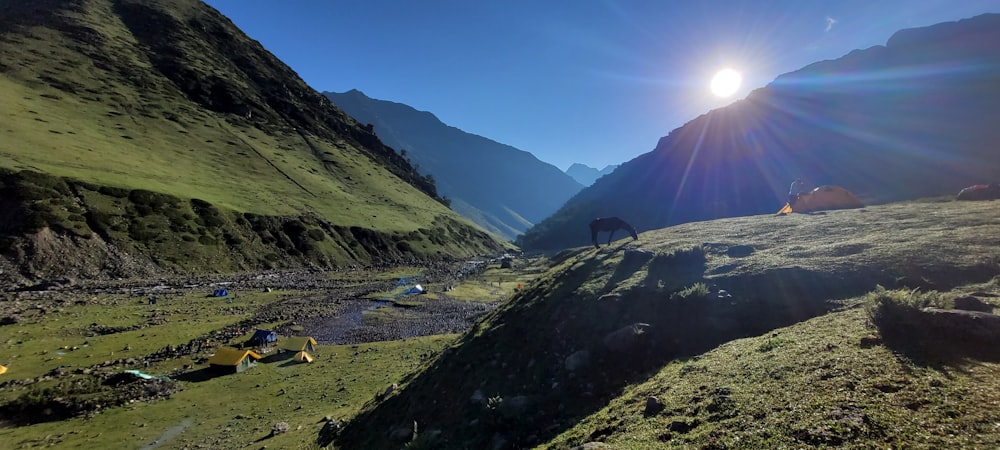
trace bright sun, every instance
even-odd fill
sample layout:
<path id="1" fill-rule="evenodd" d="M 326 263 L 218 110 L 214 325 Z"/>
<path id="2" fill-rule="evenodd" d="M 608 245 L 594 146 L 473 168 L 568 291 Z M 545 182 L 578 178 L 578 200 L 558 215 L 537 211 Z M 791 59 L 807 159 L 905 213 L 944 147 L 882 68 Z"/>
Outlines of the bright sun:
<path id="1" fill-rule="evenodd" d="M 726 68 L 718 72 L 712 79 L 710 87 L 712 93 L 719 97 L 727 97 L 735 93 L 741 86 L 742 77 L 740 73 L 730 68 Z"/>

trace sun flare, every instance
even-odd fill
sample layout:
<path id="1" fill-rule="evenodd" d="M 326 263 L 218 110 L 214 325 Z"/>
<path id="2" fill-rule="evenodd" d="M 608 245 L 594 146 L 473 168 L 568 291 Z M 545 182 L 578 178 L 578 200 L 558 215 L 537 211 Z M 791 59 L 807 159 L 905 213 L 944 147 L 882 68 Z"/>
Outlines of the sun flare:
<path id="1" fill-rule="evenodd" d="M 726 68 L 718 72 L 713 78 L 710 85 L 710 89 L 713 94 L 719 97 L 728 97 L 732 95 L 741 87 L 742 77 L 740 73 L 730 68 Z"/>

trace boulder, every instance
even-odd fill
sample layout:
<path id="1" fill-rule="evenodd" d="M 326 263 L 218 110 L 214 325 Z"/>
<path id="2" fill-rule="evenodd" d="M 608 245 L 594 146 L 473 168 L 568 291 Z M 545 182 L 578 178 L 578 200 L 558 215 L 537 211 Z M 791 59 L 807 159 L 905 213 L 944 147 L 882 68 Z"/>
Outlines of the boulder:
<path id="1" fill-rule="evenodd" d="M 645 417 L 649 417 L 654 416 L 658 414 L 664 410 L 665 406 L 657 397 L 653 396 L 649 396 L 647 399 L 644 414 Z"/>
<path id="2" fill-rule="evenodd" d="M 271 433 L 272 437 L 284 433 L 290 430 L 290 427 L 288 423 L 283 421 L 275 424 L 272 429 Z"/>
<path id="3" fill-rule="evenodd" d="M 476 389 L 470 397 L 469 400 L 472 404 L 473 403 L 485 404 L 485 395 L 481 389 Z"/>
<path id="4" fill-rule="evenodd" d="M 527 411 L 530 401 L 528 397 L 523 395 L 518 395 L 509 398 L 505 398 L 500 407 L 500 412 L 503 417 L 510 419 L 522 416 Z"/>
<path id="5" fill-rule="evenodd" d="M 615 353 L 623 353 L 637 350 L 648 342 L 649 334 L 651 327 L 649 323 L 636 323 L 623 327 L 605 336 L 602 341 L 606 348 Z"/>
<path id="6" fill-rule="evenodd" d="M 573 353 L 566 358 L 564 362 L 564 365 L 567 371 L 574 372 L 588 366 L 590 362 L 590 353 L 586 350 L 580 350 Z"/>

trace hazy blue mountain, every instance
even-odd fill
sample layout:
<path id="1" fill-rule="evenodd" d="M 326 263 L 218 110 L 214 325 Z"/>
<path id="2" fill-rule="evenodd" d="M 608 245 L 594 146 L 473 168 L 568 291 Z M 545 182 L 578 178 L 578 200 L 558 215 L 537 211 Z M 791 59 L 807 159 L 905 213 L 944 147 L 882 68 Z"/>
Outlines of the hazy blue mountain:
<path id="1" fill-rule="evenodd" d="M 551 164 L 540 161 L 530 153 L 444 124 L 430 112 L 420 111 L 404 104 L 370 98 L 360 91 L 352 90 L 344 93 L 324 92 L 333 103 L 360 122 L 374 125 L 375 134 L 386 144 L 396 149 L 417 166 L 420 172 L 433 176 L 440 194 L 452 200 L 452 209 L 493 233 L 512 239 L 533 225 L 552 214 L 583 186 Z"/>
<path id="2" fill-rule="evenodd" d="M 995 122 L 1000 113 L 1000 24 L 999 14 L 985 14 L 974 18 L 897 32 L 885 45 L 854 51 L 838 59 L 819 62 L 785 75 L 730 106 L 707 112 L 661 138 L 654 150 L 632 160 L 572 198 L 560 211 L 525 233 L 518 243 L 527 248 L 555 248 L 588 244 L 587 222 L 598 216 L 617 215 L 631 222 L 640 231 L 686 222 L 741 215 L 773 213 L 782 206 L 791 181 L 801 177 L 812 185 L 835 184 L 851 190 L 868 204 L 958 193 L 963 186 L 1000 180 L 1000 129 Z"/>
<path id="3" fill-rule="evenodd" d="M 585 186 L 590 186 L 599 178 L 614 171 L 620 165 L 609 165 L 604 168 L 599 170 L 595 168 L 579 163 L 574 163 L 566 170 L 566 174 L 571 177 L 579 183 Z"/>

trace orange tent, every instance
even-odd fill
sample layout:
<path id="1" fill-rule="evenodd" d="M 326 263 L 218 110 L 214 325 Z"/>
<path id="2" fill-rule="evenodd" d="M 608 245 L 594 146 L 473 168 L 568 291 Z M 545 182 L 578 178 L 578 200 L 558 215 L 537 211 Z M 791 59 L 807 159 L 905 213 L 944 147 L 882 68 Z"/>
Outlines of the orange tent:
<path id="1" fill-rule="evenodd" d="M 778 215 L 793 212 L 805 213 L 814 211 L 844 209 L 861 208 L 865 206 L 854 194 L 840 186 L 826 185 L 818 187 L 811 192 L 799 195 L 794 204 L 787 204 L 777 212 Z"/>

